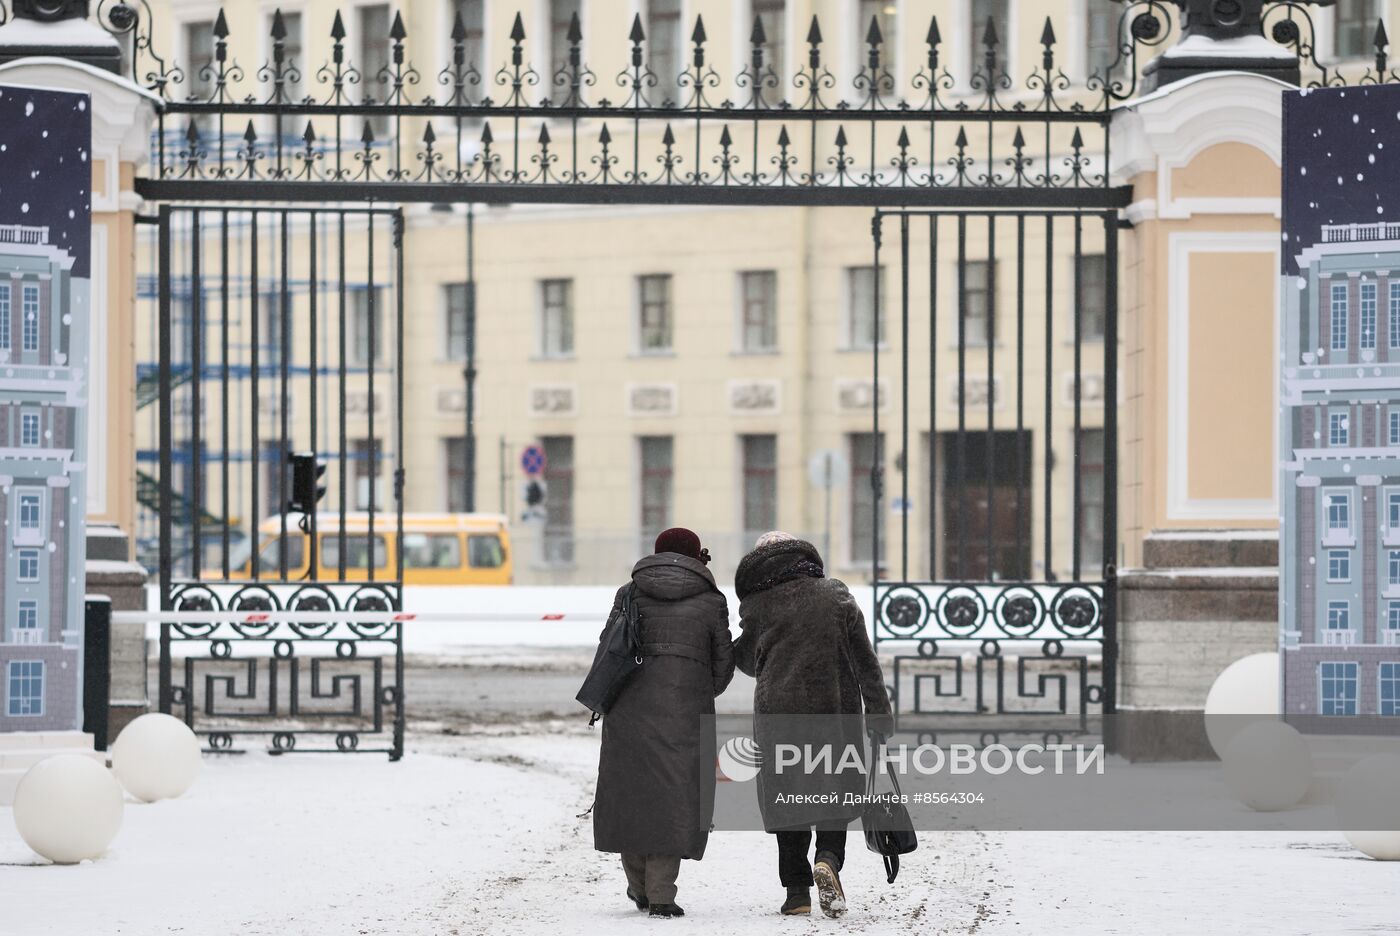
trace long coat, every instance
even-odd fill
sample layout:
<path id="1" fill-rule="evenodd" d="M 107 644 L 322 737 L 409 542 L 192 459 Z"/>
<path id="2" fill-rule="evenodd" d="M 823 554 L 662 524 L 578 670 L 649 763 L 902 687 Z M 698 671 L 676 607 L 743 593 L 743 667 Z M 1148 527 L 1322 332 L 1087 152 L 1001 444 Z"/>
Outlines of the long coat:
<path id="1" fill-rule="evenodd" d="M 833 745 L 833 764 L 848 746 L 865 752 L 862 714 L 889 716 L 891 709 L 882 671 L 857 603 L 843 582 L 823 576 L 820 553 L 809 543 L 791 539 L 756 548 L 742 560 L 735 577 L 743 632 L 734 649 L 738 669 L 756 678 L 754 699 L 755 738 L 763 757 L 757 788 L 767 830 L 817 823 L 848 821 L 861 813 L 858 805 L 838 805 L 846 792 L 863 792 L 865 775 L 852 771 L 808 777 L 789 767 L 781 776 L 774 768 L 775 744 Z M 774 802 L 778 792 L 836 792 L 839 803 L 828 806 L 783 807 Z M 777 716 L 809 716 L 798 720 Z"/>
<path id="2" fill-rule="evenodd" d="M 602 723 L 602 742 L 593 818 L 595 847 L 598 851 L 681 856 L 697 860 L 703 856 L 713 815 L 715 754 L 714 700 L 732 680 L 734 665 L 726 602 L 704 563 L 675 553 L 659 553 L 641 559 L 633 570 L 644 662 L 625 686 Z M 619 614 L 624 586 L 615 597 L 612 614 Z"/>

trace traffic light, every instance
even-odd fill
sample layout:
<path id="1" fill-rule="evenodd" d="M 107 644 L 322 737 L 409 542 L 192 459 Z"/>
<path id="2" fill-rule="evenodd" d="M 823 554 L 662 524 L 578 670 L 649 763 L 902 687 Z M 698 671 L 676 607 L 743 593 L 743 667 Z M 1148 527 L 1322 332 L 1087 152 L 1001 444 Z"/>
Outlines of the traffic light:
<path id="1" fill-rule="evenodd" d="M 533 479 L 527 482 L 525 492 L 525 500 L 527 507 L 534 508 L 541 506 L 545 499 L 545 490 L 544 485 L 539 481 Z"/>
<path id="2" fill-rule="evenodd" d="M 314 454 L 308 453 L 294 453 L 289 456 L 292 469 L 292 484 L 291 499 L 288 504 L 288 511 L 306 514 L 313 513 L 319 500 L 326 495 L 327 488 L 319 483 L 328 468 L 324 463 L 318 462 Z"/>

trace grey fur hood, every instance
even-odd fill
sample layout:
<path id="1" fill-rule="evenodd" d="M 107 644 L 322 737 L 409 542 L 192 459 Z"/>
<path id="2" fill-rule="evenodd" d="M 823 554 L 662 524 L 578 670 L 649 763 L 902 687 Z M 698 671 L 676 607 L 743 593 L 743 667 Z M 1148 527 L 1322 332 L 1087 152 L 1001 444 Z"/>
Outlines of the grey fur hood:
<path id="1" fill-rule="evenodd" d="M 779 541 L 755 548 L 742 559 L 736 571 L 735 586 L 737 596 L 742 601 L 748 596 L 798 578 L 822 578 L 824 574 L 822 558 L 816 548 L 809 542 L 794 539 Z"/>

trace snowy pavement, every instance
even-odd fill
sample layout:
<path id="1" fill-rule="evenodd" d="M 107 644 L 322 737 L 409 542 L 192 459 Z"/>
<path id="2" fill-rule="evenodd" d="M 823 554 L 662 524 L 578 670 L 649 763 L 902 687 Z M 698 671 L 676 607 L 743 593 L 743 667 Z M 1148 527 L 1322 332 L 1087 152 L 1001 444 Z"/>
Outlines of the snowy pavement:
<path id="1" fill-rule="evenodd" d="M 148 805 L 128 802 L 123 828 L 106 858 L 76 867 L 45 866 L 17 839 L 9 809 L 0 808 L 0 936 L 84 936 L 176 934 L 547 934 L 643 932 L 659 927 L 714 936 L 798 932 L 1100 934 L 1328 934 L 1400 932 L 1400 865 L 1370 861 L 1353 852 L 1338 833 L 925 833 L 894 886 L 885 884 L 878 860 L 854 832 L 844 878 L 852 909 L 844 920 L 780 918 L 775 845 L 764 833 L 715 833 L 704 862 L 683 864 L 678 899 L 689 915 L 678 921 L 654 921 L 630 908 L 617 858 L 592 851 L 590 821 L 579 818 L 590 802 L 598 736 L 567 722 L 444 735 L 420 724 L 403 761 L 393 765 L 381 756 L 247 755 L 210 758 L 195 788 L 180 800 Z"/>

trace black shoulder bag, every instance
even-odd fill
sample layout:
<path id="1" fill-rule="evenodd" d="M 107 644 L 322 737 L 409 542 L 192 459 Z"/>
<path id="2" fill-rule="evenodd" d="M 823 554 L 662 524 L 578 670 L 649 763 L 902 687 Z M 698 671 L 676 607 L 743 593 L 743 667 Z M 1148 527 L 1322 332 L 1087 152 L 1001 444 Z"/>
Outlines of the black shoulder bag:
<path id="1" fill-rule="evenodd" d="M 872 762 L 867 785 L 867 803 L 864 807 L 861 820 L 868 849 L 883 857 L 888 883 L 894 883 L 899 869 L 899 856 L 913 851 L 917 848 L 917 840 L 912 821 L 905 806 L 888 795 L 875 799 L 876 776 L 878 765 L 884 762 L 881 755 L 884 744 L 884 738 L 875 734 L 872 738 L 872 747 L 875 757 Z M 902 796 L 895 772 L 889 772 L 894 796 Z"/>
<path id="2" fill-rule="evenodd" d="M 629 584 L 623 593 L 620 610 L 608 623 L 601 638 L 592 666 L 575 699 L 592 711 L 589 727 L 609 711 L 627 682 L 642 664 L 640 633 L 640 615 L 634 600 L 635 584 Z"/>

